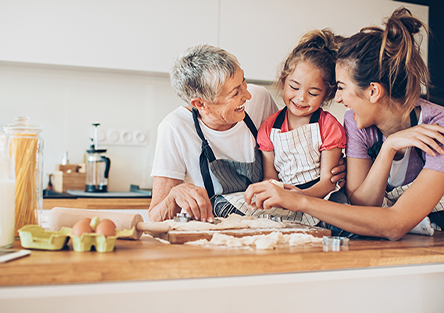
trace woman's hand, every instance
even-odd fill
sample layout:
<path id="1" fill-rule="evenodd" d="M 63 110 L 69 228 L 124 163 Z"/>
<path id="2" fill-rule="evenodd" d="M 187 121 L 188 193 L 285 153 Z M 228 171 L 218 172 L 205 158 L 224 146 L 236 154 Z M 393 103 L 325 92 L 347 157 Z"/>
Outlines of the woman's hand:
<path id="1" fill-rule="evenodd" d="M 296 210 L 291 207 L 296 201 L 295 197 L 298 197 L 298 195 L 302 195 L 302 192 L 296 187 L 291 185 L 285 184 L 283 188 L 269 181 L 263 181 L 265 182 L 256 183 L 249 186 L 245 192 L 245 200 L 250 210 L 263 209 L 267 210 L 275 207 L 288 209 L 294 211 Z"/>
<path id="2" fill-rule="evenodd" d="M 444 127 L 434 124 L 422 124 L 400 131 L 389 136 L 386 140 L 383 145 L 394 150 L 395 153 L 409 147 L 416 147 L 434 157 L 437 153 L 444 154 L 444 151 L 439 144 L 444 145 Z"/>
<path id="3" fill-rule="evenodd" d="M 183 181 L 175 179 L 155 176 L 153 180 L 153 195 L 148 213 L 150 221 L 162 221 L 173 218 L 184 209 L 191 217 L 197 220 L 213 222 L 212 206 L 205 189 L 191 184 L 184 183 Z"/>
<path id="4" fill-rule="evenodd" d="M 205 188 L 195 186 L 194 184 L 183 183 L 172 188 L 169 195 L 169 198 L 174 199 L 175 204 L 180 208 L 186 211 L 190 215 L 192 219 L 200 220 L 204 222 L 207 221 L 212 222 L 214 218 L 212 211 L 212 206 Z"/>

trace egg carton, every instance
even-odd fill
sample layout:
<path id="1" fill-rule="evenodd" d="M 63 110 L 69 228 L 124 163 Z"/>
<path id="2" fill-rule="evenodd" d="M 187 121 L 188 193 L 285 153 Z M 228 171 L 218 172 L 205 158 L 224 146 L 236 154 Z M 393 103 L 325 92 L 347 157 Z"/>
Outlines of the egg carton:
<path id="1" fill-rule="evenodd" d="M 93 246 L 97 252 L 110 252 L 114 250 L 115 242 L 118 237 L 128 237 L 132 235 L 135 229 L 134 227 L 130 230 L 126 230 L 120 231 L 116 230 L 116 235 L 106 237 L 102 234 L 90 233 L 85 233 L 80 236 L 71 236 L 72 243 L 74 251 L 78 252 L 82 252 L 91 251 Z"/>
<path id="2" fill-rule="evenodd" d="M 69 236 L 71 232 L 71 228 L 62 227 L 60 231 L 45 231 L 43 227 L 36 225 L 26 225 L 18 230 L 21 242 L 22 247 L 28 249 L 51 250 L 60 250 L 64 248 L 68 242 L 70 237 Z"/>
<path id="3" fill-rule="evenodd" d="M 18 230 L 22 247 L 27 249 L 48 250 L 61 250 L 66 246 L 70 238 L 71 238 L 74 251 L 80 252 L 91 251 L 93 246 L 97 252 L 110 252 L 114 250 L 116 239 L 122 237 L 131 237 L 135 230 L 134 226 L 131 230 L 116 230 L 116 235 L 106 237 L 101 234 L 89 233 L 85 233 L 80 236 L 75 236 L 71 235 L 72 228 L 62 227 L 60 231 L 46 231 L 43 227 L 36 225 L 26 225 Z"/>

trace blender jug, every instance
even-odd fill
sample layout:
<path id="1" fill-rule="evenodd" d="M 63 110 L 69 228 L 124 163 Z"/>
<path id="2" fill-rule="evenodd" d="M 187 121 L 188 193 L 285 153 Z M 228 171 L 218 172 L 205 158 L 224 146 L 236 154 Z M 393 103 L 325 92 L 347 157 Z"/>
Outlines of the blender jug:
<path id="1" fill-rule="evenodd" d="M 90 147 L 87 151 L 86 166 L 86 183 L 85 192 L 107 192 L 107 188 L 110 166 L 111 162 L 109 158 L 103 155 L 101 155 L 107 151 L 106 149 L 98 149 L 97 133 L 97 129 L 100 124 L 94 123 L 92 127 L 92 135 L 91 139 L 92 143 Z"/>

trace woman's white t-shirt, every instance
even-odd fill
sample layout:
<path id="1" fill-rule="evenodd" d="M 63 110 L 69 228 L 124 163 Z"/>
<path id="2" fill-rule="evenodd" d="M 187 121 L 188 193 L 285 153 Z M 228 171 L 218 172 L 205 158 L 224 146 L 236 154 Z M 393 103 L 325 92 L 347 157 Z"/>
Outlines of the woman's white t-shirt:
<path id="1" fill-rule="evenodd" d="M 154 161 L 151 176 L 166 177 L 181 180 L 187 183 L 191 183 L 197 186 L 204 187 L 199 164 L 199 159 L 201 152 L 202 141 L 197 135 L 193 121 L 192 113 L 184 107 L 179 107 L 168 115 L 159 125 Z M 242 162 L 252 162 L 254 158 L 255 139 L 246 125 L 243 121 L 226 131 L 216 131 L 209 128 L 199 119 L 200 126 L 204 135 L 213 151 L 216 159 L 227 159 Z M 271 96 L 264 87 L 248 84 L 248 90 L 253 97 L 245 103 L 245 109 L 255 125 L 257 129 L 266 118 L 278 110 Z M 211 172 L 215 194 L 221 194 L 223 189 Z"/>

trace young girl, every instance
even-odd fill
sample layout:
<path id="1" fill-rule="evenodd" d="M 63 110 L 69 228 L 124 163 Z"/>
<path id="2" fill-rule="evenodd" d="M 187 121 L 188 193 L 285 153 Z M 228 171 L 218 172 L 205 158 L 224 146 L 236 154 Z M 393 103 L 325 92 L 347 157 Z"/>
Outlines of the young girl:
<path id="1" fill-rule="evenodd" d="M 334 116 L 322 110 L 334 97 L 335 89 L 335 69 L 337 45 L 335 37 L 331 31 L 325 29 L 311 31 L 304 35 L 297 46 L 287 58 L 283 66 L 278 83 L 282 93 L 285 108 L 266 119 L 259 129 L 257 139 L 263 158 L 264 181 L 272 179 L 298 187 L 303 194 L 323 198 L 335 189 L 335 184 L 331 183 L 331 169 L 337 165 L 346 144 L 346 138 L 344 129 Z M 288 216 L 288 211 L 286 218 L 310 225 L 315 225 L 320 221 L 308 215 Z M 280 215 L 284 212 L 278 212 L 275 208 L 274 212 L 266 212 L 272 215 Z"/>
<path id="2" fill-rule="evenodd" d="M 387 21 L 385 28 L 368 27 L 343 42 L 339 51 L 336 69 L 337 89 L 335 101 L 353 110 L 346 113 L 344 120 L 347 136 L 347 192 L 353 205 L 340 204 L 305 196 L 291 190 L 285 190 L 266 182 L 250 185 L 245 194 L 246 202 L 254 209 L 265 209 L 273 207 L 284 207 L 292 211 L 307 213 L 348 232 L 366 236 L 383 237 L 398 240 L 428 216 L 436 229 L 444 228 L 444 108 L 420 98 L 421 85 L 427 86 L 429 79 L 428 70 L 421 57 L 420 49 L 415 37 L 424 24 L 403 7 L 395 11 Z M 256 200 L 252 204 L 253 194 Z"/>

